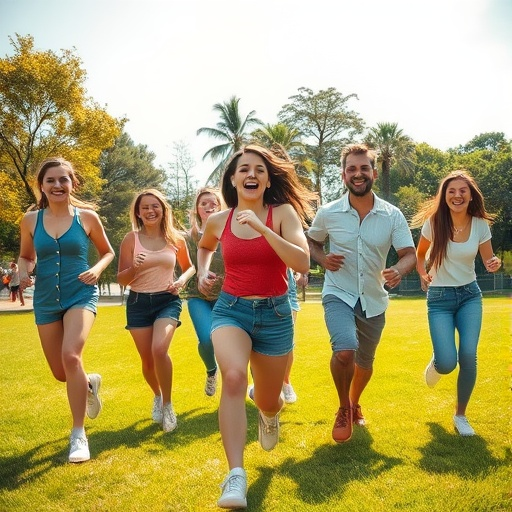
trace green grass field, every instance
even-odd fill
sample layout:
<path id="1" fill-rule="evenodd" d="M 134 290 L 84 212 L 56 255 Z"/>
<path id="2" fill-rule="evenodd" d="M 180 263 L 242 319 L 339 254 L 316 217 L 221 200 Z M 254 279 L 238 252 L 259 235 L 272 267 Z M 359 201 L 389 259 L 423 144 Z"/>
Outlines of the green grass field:
<path id="1" fill-rule="evenodd" d="M 262 451 L 257 440 L 257 414 L 253 403 L 246 402 L 249 425 L 245 464 L 249 479 L 248 506 L 249 511 L 470 511 L 512 511 L 510 297 L 484 299 L 484 322 L 479 349 L 479 375 L 467 414 L 478 435 L 468 439 L 456 435 L 452 426 L 456 373 L 444 377 L 433 391 L 425 385 L 422 374 L 431 354 L 424 299 L 393 299 L 388 310 L 386 328 L 377 355 L 374 376 L 361 401 L 368 424 L 367 428 L 356 428 L 350 442 L 336 446 L 330 435 L 337 406 L 336 395 L 329 371 L 330 350 L 321 303 L 305 303 L 298 317 L 293 381 L 299 400 L 281 413 L 281 441 L 273 452 Z M 98 419 L 86 421 L 92 460 L 76 466 L 67 462 L 70 418 L 64 385 L 54 380 L 44 360 L 31 312 L 0 314 L 0 511 L 215 511 L 221 483 L 227 469 L 217 424 L 218 394 L 211 399 L 204 395 L 204 370 L 197 354 L 195 336 L 186 310 L 170 350 L 175 368 L 173 401 L 178 417 L 178 430 L 166 435 L 149 419 L 152 401 L 151 391 L 142 379 L 138 355 L 125 327 L 123 306 L 102 306 L 84 353 L 86 369 L 103 375 L 102 396 L 104 407 Z"/>

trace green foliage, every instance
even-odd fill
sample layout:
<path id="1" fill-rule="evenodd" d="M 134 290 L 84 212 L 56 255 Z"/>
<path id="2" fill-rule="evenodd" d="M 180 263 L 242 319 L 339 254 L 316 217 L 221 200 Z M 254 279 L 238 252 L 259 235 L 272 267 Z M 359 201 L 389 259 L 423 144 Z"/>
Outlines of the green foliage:
<path id="1" fill-rule="evenodd" d="M 215 128 L 202 127 L 197 130 L 197 135 L 204 134 L 210 137 L 222 141 L 220 144 L 209 149 L 203 156 L 203 160 L 209 157 L 214 161 L 218 162 L 214 170 L 208 178 L 207 184 L 218 187 L 221 175 L 227 162 L 233 154 L 249 141 L 249 137 L 248 132 L 253 126 L 263 124 L 255 115 L 255 111 L 251 111 L 243 120 L 239 108 L 240 97 L 232 96 L 227 102 L 214 104 L 213 110 L 219 114 L 220 119 Z"/>
<path id="2" fill-rule="evenodd" d="M 32 36 L 17 36 L 16 40 L 10 39 L 15 54 L 0 60 L 0 145 L 1 163 L 6 166 L 0 172 L 16 173 L 20 186 L 24 187 L 25 195 L 22 205 L 22 211 L 36 199 L 31 186 L 35 170 L 40 161 L 49 156 L 62 156 L 73 162 L 79 173 L 85 194 L 94 195 L 100 190 L 101 182 L 97 166 L 97 162 L 102 150 L 110 146 L 119 132 L 119 122 L 111 117 L 91 99 L 86 96 L 85 86 L 86 72 L 81 66 L 81 60 L 70 50 L 62 50 L 59 55 L 51 51 L 36 51 Z"/>
<path id="3" fill-rule="evenodd" d="M 116 281 L 117 267 L 117 258 L 120 244 L 127 232 L 131 230 L 129 214 L 131 204 L 136 194 L 145 188 L 156 188 L 164 191 L 165 174 L 163 170 L 155 167 L 154 163 L 155 155 L 144 145 L 136 145 L 127 133 L 123 132 L 111 148 L 104 151 L 100 159 L 101 176 L 104 186 L 100 196 L 99 204 L 100 208 L 99 213 L 102 217 L 107 235 L 116 253 L 116 259 L 109 266 L 103 274 L 101 280 L 106 283 Z"/>
<path id="4" fill-rule="evenodd" d="M 452 420 L 457 371 L 442 378 L 433 391 L 424 384 L 423 370 L 431 355 L 424 299 L 393 299 L 386 315 L 386 324 L 375 362 L 375 372 L 363 396 L 362 407 L 369 424 L 366 428 L 356 427 L 351 441 L 337 446 L 330 437 L 338 402 L 329 369 L 331 351 L 321 303 L 302 303 L 297 319 L 296 346 L 291 377 L 299 399 L 282 410 L 280 442 L 270 454 L 259 447 L 257 432 L 257 409 L 247 400 L 248 431 L 245 463 L 248 475 L 248 511 L 319 512 L 348 509 L 356 512 L 385 512 L 395 510 L 427 512 L 448 510 L 490 512 L 510 510 L 512 471 L 510 452 L 510 373 L 505 362 L 509 359 L 509 298 L 484 298 L 484 318 L 479 349 L 478 379 L 467 413 L 478 435 L 472 438 L 462 438 L 453 432 Z M 86 371 L 102 373 L 103 410 L 96 420 L 85 419 L 92 461 L 75 465 L 67 463 L 68 439 L 71 424 L 64 383 L 55 382 L 42 355 L 32 312 L 0 314 L 0 384 L 0 432 L 0 509 L 12 512 L 73 511 L 137 512 L 142 510 L 188 512 L 214 510 L 227 467 L 218 428 L 219 395 L 208 399 L 204 394 L 205 371 L 197 352 L 197 339 L 185 307 L 170 350 L 174 365 L 173 403 L 178 417 L 178 430 L 165 435 L 150 419 L 152 393 L 142 377 L 139 357 L 125 325 L 125 308 L 120 306 L 99 307 L 97 319 L 85 347 L 84 360 Z"/>
<path id="5" fill-rule="evenodd" d="M 302 87 L 298 89 L 298 94 L 290 97 L 291 102 L 283 106 L 278 115 L 279 121 L 301 133 L 306 150 L 306 157 L 314 163 L 311 169 L 314 189 L 324 201 L 339 196 L 341 186 L 339 175 L 339 163 L 341 150 L 343 146 L 361 134 L 364 128 L 364 122 L 356 112 L 348 109 L 347 103 L 358 96 L 354 94 L 344 96 L 333 87 L 315 93 L 310 89 Z"/>
<path id="6" fill-rule="evenodd" d="M 378 123 L 376 127 L 370 129 L 365 138 L 365 142 L 371 147 L 378 151 L 378 156 L 377 165 L 380 170 L 380 178 L 382 195 L 385 200 L 389 201 L 391 197 L 390 182 L 390 173 L 392 164 L 395 164 L 395 168 L 403 174 L 411 174 L 414 167 L 413 157 L 414 153 L 414 144 L 410 137 L 404 134 L 402 129 L 399 129 L 397 123 Z"/>

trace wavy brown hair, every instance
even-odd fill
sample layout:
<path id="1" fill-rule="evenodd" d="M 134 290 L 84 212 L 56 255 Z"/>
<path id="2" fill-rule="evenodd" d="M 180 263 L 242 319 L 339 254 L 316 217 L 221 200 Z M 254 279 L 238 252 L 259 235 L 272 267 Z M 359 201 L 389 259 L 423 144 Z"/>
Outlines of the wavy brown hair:
<path id="1" fill-rule="evenodd" d="M 266 205 L 278 205 L 288 203 L 294 208 L 299 216 L 304 227 L 308 226 L 306 221 L 314 217 L 313 205 L 318 199 L 317 194 L 307 189 L 298 179 L 293 161 L 286 155 L 280 154 L 257 144 L 248 144 L 234 154 L 228 163 L 221 180 L 221 190 L 226 205 L 231 208 L 235 208 L 238 204 L 238 197 L 236 189 L 231 185 L 231 178 L 235 173 L 239 159 L 243 154 L 248 152 L 256 154 L 262 158 L 268 171 L 271 186 L 265 190 L 263 200 Z"/>
<path id="2" fill-rule="evenodd" d="M 427 219 L 430 219 L 432 234 L 432 243 L 430 249 L 429 265 L 437 269 L 441 264 L 446 255 L 448 242 L 453 239 L 454 229 L 453 222 L 450 214 L 450 210 L 446 201 L 446 192 L 450 183 L 455 180 L 463 180 L 469 188 L 471 193 L 471 200 L 469 204 L 467 212 L 473 217 L 481 218 L 491 223 L 494 219 L 494 215 L 487 212 L 485 208 L 484 198 L 482 193 L 473 177 L 466 170 L 457 170 L 449 173 L 440 183 L 436 196 L 424 202 L 417 214 L 414 216 L 411 222 L 411 228 L 421 227 Z"/>

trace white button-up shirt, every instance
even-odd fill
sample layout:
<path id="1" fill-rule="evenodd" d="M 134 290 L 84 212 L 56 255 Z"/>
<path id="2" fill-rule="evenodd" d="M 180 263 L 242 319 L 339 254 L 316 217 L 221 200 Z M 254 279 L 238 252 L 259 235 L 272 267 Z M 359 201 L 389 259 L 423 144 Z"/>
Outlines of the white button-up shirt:
<path id="1" fill-rule="evenodd" d="M 405 217 L 398 208 L 374 195 L 374 204 L 372 209 L 361 222 L 357 211 L 350 205 L 348 192 L 343 197 L 320 207 L 307 234 L 313 240 L 323 243 L 329 238 L 329 252 L 345 256 L 343 266 L 337 271 L 326 270 L 322 297 L 331 294 L 336 296 L 352 307 L 360 300 L 362 308 L 368 318 L 376 316 L 384 312 L 388 306 L 389 298 L 381 272 L 386 266 L 387 255 L 391 246 L 398 250 L 409 247 L 414 248 L 414 243 Z"/>

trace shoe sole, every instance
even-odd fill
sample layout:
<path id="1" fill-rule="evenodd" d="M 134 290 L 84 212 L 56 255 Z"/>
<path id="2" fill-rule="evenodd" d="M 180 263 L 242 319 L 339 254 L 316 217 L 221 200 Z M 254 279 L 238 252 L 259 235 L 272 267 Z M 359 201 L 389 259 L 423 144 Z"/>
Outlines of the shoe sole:
<path id="1" fill-rule="evenodd" d="M 91 381 L 90 379 L 89 381 L 91 385 L 92 389 L 92 394 L 97 401 L 98 403 L 98 412 L 94 415 L 90 415 L 89 412 L 89 408 L 87 408 L 87 415 L 90 419 L 94 419 L 98 416 L 102 409 L 102 402 L 99 396 L 99 392 L 101 385 L 101 378 L 102 377 L 97 374 L 99 378 L 95 378 Z M 91 377 L 91 375 L 89 375 L 89 380 Z"/>
<path id="2" fill-rule="evenodd" d="M 219 500 L 216 505 L 220 508 L 229 509 L 243 509 L 247 508 L 247 500 L 233 499 L 228 499 L 224 500 Z"/>
<path id="3" fill-rule="evenodd" d="M 90 456 L 86 458 L 84 457 L 69 457 L 69 462 L 72 463 L 79 463 L 86 462 L 90 460 Z"/>

